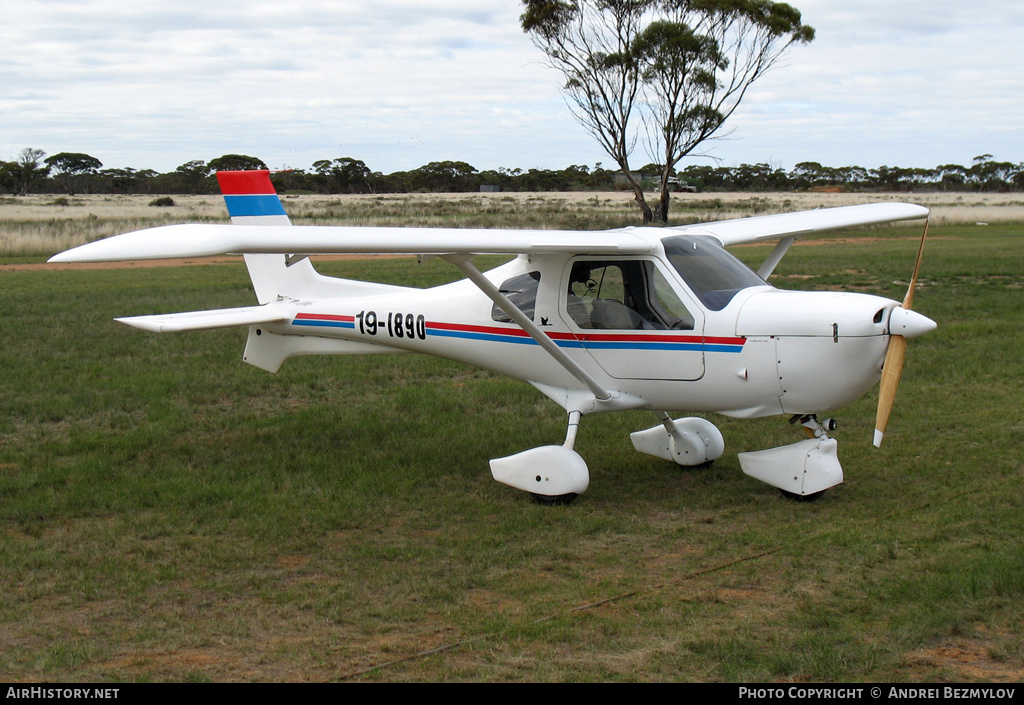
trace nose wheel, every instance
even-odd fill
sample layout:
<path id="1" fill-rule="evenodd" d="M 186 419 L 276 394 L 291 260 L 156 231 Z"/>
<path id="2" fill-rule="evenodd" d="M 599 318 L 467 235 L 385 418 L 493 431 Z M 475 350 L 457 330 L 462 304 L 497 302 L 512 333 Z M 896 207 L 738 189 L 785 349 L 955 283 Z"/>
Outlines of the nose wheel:
<path id="1" fill-rule="evenodd" d="M 801 495 L 796 493 L 787 491 L 780 488 L 779 491 L 782 497 L 790 501 L 805 503 L 811 503 L 815 502 L 826 493 L 827 490 L 821 490 L 821 491 L 805 495 Z"/>
<path id="2" fill-rule="evenodd" d="M 838 427 L 838 422 L 832 418 L 828 418 L 820 422 L 817 418 L 816 414 L 807 414 L 805 415 L 794 415 L 789 420 L 790 424 L 799 424 L 807 430 L 808 437 L 813 438 L 817 438 L 826 437 L 827 432 L 834 432 Z"/>
<path id="3" fill-rule="evenodd" d="M 804 427 L 809 438 L 816 438 L 827 437 L 826 433 L 834 431 L 838 428 L 838 422 L 832 418 L 828 418 L 820 422 L 815 414 L 795 415 L 790 420 L 791 425 L 798 423 Z M 801 494 L 780 488 L 780 493 L 785 499 L 796 502 L 809 503 L 815 502 L 825 494 L 826 490 L 805 494 Z"/>

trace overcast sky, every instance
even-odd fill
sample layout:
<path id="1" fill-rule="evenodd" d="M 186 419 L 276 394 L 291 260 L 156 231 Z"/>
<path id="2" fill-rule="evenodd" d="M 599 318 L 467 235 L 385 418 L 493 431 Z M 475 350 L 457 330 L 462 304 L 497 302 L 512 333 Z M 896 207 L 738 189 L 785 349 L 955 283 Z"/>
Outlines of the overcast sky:
<path id="1" fill-rule="evenodd" d="M 573 164 L 612 164 L 570 114 L 559 93 L 559 77 L 518 26 L 519 0 L 289 0 L 175 0 L 19 0 L 5 3 L 0 36 L 0 159 L 12 159 L 25 147 L 92 154 L 107 166 L 170 170 L 187 161 L 240 152 L 263 159 L 271 168 L 307 168 L 319 158 L 353 157 L 386 174 L 448 159 L 468 162 L 477 168 L 560 168 Z M 952 163 L 968 165 L 976 155 L 991 154 L 1000 161 L 1024 162 L 1024 4 L 1014 0 L 793 0 L 818 35 L 810 45 L 793 47 L 781 66 L 757 83 L 728 125 L 732 134 L 709 148 L 723 165 L 764 162 L 787 169 L 804 160 L 828 165 L 928 167 Z M 632 160 L 638 166 L 650 161 L 640 148 Z"/>

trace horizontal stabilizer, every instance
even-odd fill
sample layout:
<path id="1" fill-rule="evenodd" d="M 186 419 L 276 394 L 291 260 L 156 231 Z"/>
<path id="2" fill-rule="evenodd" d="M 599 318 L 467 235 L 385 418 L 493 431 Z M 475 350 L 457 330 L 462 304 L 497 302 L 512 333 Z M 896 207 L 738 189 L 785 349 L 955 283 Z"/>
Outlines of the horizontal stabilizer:
<path id="1" fill-rule="evenodd" d="M 291 319 L 294 313 L 288 306 L 270 305 L 213 310 L 119 318 L 115 320 L 130 326 L 153 332 L 161 333 L 216 329 L 230 327 L 285 322 Z"/>

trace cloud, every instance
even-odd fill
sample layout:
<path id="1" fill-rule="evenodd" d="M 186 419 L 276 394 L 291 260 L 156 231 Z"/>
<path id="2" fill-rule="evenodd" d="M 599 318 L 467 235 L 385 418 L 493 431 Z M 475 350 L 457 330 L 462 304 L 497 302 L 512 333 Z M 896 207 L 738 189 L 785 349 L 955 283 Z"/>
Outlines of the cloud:
<path id="1" fill-rule="evenodd" d="M 562 103 L 558 79 L 518 26 L 519 3 L 508 0 L 396 0 L 275 3 L 237 0 L 122 3 L 109 0 L 24 0 L 9 7 L 0 34 L 5 51 L 0 58 L 0 157 L 10 157 L 25 147 L 93 153 L 108 165 L 169 170 L 190 159 L 210 159 L 230 151 L 253 154 L 276 166 L 308 167 L 315 159 L 353 156 L 382 171 L 413 168 L 436 159 L 461 159 L 480 168 L 550 166 L 608 161 Z M 829 0 L 807 0 L 796 3 L 817 33 L 814 43 L 792 49 L 784 64 L 757 84 L 730 124 L 732 138 L 715 143 L 713 152 L 727 162 L 778 160 L 788 164 L 808 160 L 839 164 L 929 166 L 988 152 L 1002 159 L 1021 160 L 1020 114 L 1024 108 L 1024 59 L 1014 43 L 1024 25 L 1024 8 L 990 0 L 964 5 L 941 0 L 852 0 L 839 6 Z"/>
<path id="2" fill-rule="evenodd" d="M 1024 56 L 1015 46 L 1024 21 L 1024 9 L 997 2 L 982 2 L 968 6 L 946 2 L 858 0 L 836 10 L 835 3 L 813 0 L 800 3 L 804 21 L 816 28 L 817 37 L 810 45 L 793 48 L 784 67 L 774 71 L 759 84 L 732 124 L 737 128 L 729 150 L 742 161 L 753 161 L 753 154 L 770 152 L 791 162 L 803 158 L 836 165 L 858 164 L 867 167 L 889 164 L 930 167 L 953 160 L 969 161 L 981 148 L 1009 160 L 1024 159 L 1024 141 L 1011 133 L 1024 111 Z M 772 151 L 773 137 L 783 149 Z"/>
<path id="3" fill-rule="evenodd" d="M 212 158 L 234 144 L 257 148 L 267 134 L 284 141 L 293 129 L 298 149 L 328 148 L 343 138 L 402 145 L 418 132 L 439 145 L 469 131 L 487 132 L 487 125 L 522 110 L 515 123 L 522 131 L 531 121 L 529 107 L 536 103 L 539 66 L 528 66 L 539 58 L 518 27 L 514 3 L 472 0 L 421 3 L 385 0 L 371 4 L 351 2 L 318 3 L 180 2 L 173 5 L 92 1 L 71 3 L 19 2 L 0 34 L 8 49 L 0 62 L 0 75 L 8 89 L 0 100 L 5 130 L 8 151 L 21 149 L 16 145 L 43 142 L 51 149 L 87 149 L 67 142 L 93 135 L 87 148 L 130 154 L 117 146 L 130 137 L 144 156 L 165 160 L 157 168 L 167 169 L 192 157 Z M 160 156 L 150 147 L 158 144 L 161 154 L 170 135 L 181 141 L 177 154 Z M 282 142 L 265 146 L 271 150 L 294 150 Z"/>

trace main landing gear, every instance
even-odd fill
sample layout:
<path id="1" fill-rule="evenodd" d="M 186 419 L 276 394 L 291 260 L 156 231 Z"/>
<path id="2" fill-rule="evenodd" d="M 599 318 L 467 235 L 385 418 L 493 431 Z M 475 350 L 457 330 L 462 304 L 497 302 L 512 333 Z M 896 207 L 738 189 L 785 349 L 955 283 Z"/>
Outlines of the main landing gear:
<path id="1" fill-rule="evenodd" d="M 530 493 L 538 504 L 557 505 L 569 504 L 587 489 L 589 482 L 589 471 L 583 458 L 573 450 L 581 416 L 579 411 L 569 413 L 568 431 L 562 446 L 544 446 L 528 450 L 512 456 L 490 460 L 490 467 L 495 480 Z M 633 445 L 638 451 L 688 467 L 707 467 L 724 453 L 724 440 L 721 433 L 712 423 L 700 418 L 689 418 L 674 420 L 666 413 L 660 412 L 661 425 L 631 434 Z"/>
<path id="2" fill-rule="evenodd" d="M 670 461 L 685 467 L 708 467 L 724 453 L 724 440 L 720 431 L 710 422 L 704 419 L 695 417 L 673 420 L 666 412 L 658 412 L 662 425 L 642 431 L 632 433 L 630 437 L 635 449 L 640 452 Z"/>
<path id="3" fill-rule="evenodd" d="M 511 456 L 490 460 L 490 469 L 495 480 L 531 494 L 537 503 L 548 505 L 568 505 L 589 486 L 589 471 L 585 461 L 573 448 L 582 414 L 578 410 L 569 413 L 568 429 L 565 441 L 561 446 L 550 445 L 527 450 Z"/>

